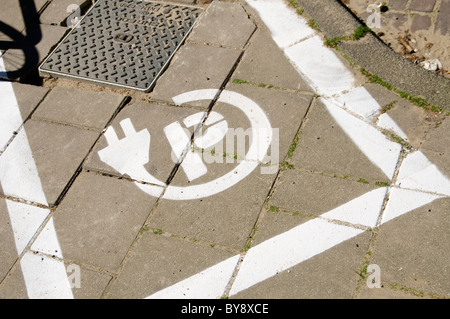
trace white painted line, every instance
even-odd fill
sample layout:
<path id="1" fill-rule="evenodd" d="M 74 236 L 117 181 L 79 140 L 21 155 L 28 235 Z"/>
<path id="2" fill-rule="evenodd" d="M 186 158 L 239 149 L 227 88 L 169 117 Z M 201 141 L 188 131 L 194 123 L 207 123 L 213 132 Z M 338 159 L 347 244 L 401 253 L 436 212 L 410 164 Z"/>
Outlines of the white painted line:
<path id="1" fill-rule="evenodd" d="M 376 227 L 388 188 L 378 188 L 363 195 L 320 216 L 328 219 L 341 221 L 356 225 L 360 225 L 370 227 Z"/>
<path id="2" fill-rule="evenodd" d="M 343 94 L 337 97 L 335 100 L 336 103 L 351 112 L 360 116 L 366 120 L 370 120 L 379 112 L 381 108 L 379 104 L 372 96 L 365 87 L 358 87 L 348 92 Z"/>
<path id="3" fill-rule="evenodd" d="M 406 213 L 430 203 L 439 198 L 443 198 L 443 196 L 426 193 L 419 191 L 411 190 L 407 190 L 399 188 L 392 188 L 390 192 L 389 200 L 384 211 L 382 219 L 383 224 Z"/>
<path id="4" fill-rule="evenodd" d="M 381 224 L 444 196 L 450 196 L 450 181 L 432 164 L 419 151 L 408 156 L 402 164 L 396 186 L 416 188 L 420 190 L 406 190 L 394 187 L 376 189 L 324 214 L 319 218 L 307 222 L 251 248 L 244 256 L 230 291 L 231 296 L 275 275 L 362 233 L 362 229 L 344 226 L 327 220 L 328 219 L 369 227 L 377 226 L 387 192 L 389 197 L 382 219 Z M 353 89 L 354 77 L 337 58 L 331 50 L 325 48 L 318 37 L 312 37 L 292 46 L 292 39 L 286 40 L 283 36 L 281 30 L 285 30 L 287 36 L 290 32 L 284 27 L 276 27 L 283 24 L 282 18 L 292 19 L 292 12 L 282 0 L 245 0 L 248 4 L 255 8 L 271 31 L 273 37 L 282 49 L 288 48 L 284 51 L 301 75 L 309 80 L 312 87 L 325 96 L 322 100 L 330 113 L 361 151 L 391 179 L 396 171 L 401 149 L 399 144 L 391 142 L 381 133 L 367 122 L 379 112 L 380 106 L 364 88 Z M 202 294 L 203 286 L 192 284 L 182 286 L 198 298 L 207 298 L 207 294 Z M 179 296 L 179 286 L 175 285 L 165 289 L 165 296 Z M 363 118 L 362 120 L 347 112 L 342 107 Z M 438 193 L 436 194 L 423 193 L 423 191 Z M 305 34 L 301 27 L 299 34 Z M 297 20 L 304 19 L 296 15 Z M 330 99 L 333 94 L 336 100 Z M 230 281 L 232 276 L 226 276 Z M 341 103 L 340 107 L 334 103 Z M 186 278 L 185 283 L 191 280 Z"/>
<path id="5" fill-rule="evenodd" d="M 380 128 L 385 129 L 391 131 L 401 138 L 406 141 L 408 141 L 408 137 L 392 118 L 386 113 L 383 113 L 378 117 L 377 124 Z"/>
<path id="6" fill-rule="evenodd" d="M 401 145 L 389 140 L 379 131 L 364 121 L 350 114 L 333 103 L 325 99 L 320 99 L 324 104 L 329 112 L 335 120 L 358 147 L 367 157 L 370 161 L 381 169 L 389 179 L 392 179 L 399 159 L 401 149 Z"/>
<path id="7" fill-rule="evenodd" d="M 0 156 L 0 181 L 3 192 L 8 195 L 24 200 L 41 204 L 47 206 L 48 204 L 41 183 L 38 172 L 26 134 L 23 126 L 14 139 Z M 74 298 L 69 284 L 65 267 L 62 261 L 41 256 L 29 251 L 21 257 L 20 264 L 29 299 L 30 298 Z M 48 215 L 49 210 L 18 202 L 6 201 L 18 254 L 20 256 L 34 237 Z M 0 82 L 2 110 L 8 113 L 0 115 L 0 127 L 5 129 L 0 129 L 0 142 L 10 138 L 11 130 L 13 126 L 21 127 L 23 122 L 11 82 Z M 48 237 L 47 249 L 58 251 L 61 258 L 62 255 L 51 218 L 46 225 L 52 235 Z M 4 64 L 0 56 L 0 66 Z"/>
<path id="8" fill-rule="evenodd" d="M 303 39 L 307 38 L 315 33 L 307 24 L 305 20 L 298 19 L 297 14 L 291 10 L 288 9 L 287 2 L 275 0 L 246 0 L 247 3 L 256 10 L 271 32 L 274 40 L 278 45 L 279 47 L 284 48 L 288 47 Z"/>
<path id="9" fill-rule="evenodd" d="M 181 281 L 174 285 L 160 291 L 146 298 L 147 299 L 217 299 L 223 296 L 229 281 L 234 272 L 240 258 L 240 255 L 236 255 L 193 276 Z"/>
<path id="10" fill-rule="evenodd" d="M 329 97 L 353 89 L 355 80 L 351 71 L 349 71 L 339 58 L 329 49 L 324 46 L 323 41 L 320 36 L 316 35 L 291 47 L 287 48 L 284 52 L 291 62 L 297 69 L 308 81 L 311 87 L 315 89 L 317 93 Z"/>
<path id="11" fill-rule="evenodd" d="M 9 214 L 11 225 L 14 235 L 17 252 L 20 255 L 34 237 L 37 230 L 36 226 L 42 225 L 49 214 L 50 210 L 22 203 L 9 200 L 5 200 Z"/>
<path id="12" fill-rule="evenodd" d="M 296 265 L 297 264 L 325 251 L 334 246 L 363 232 L 363 230 L 335 224 L 319 219 L 314 219 L 298 226 L 284 233 L 274 237 L 256 246 L 248 251 L 242 263 L 238 274 L 230 291 L 231 296 Z"/>

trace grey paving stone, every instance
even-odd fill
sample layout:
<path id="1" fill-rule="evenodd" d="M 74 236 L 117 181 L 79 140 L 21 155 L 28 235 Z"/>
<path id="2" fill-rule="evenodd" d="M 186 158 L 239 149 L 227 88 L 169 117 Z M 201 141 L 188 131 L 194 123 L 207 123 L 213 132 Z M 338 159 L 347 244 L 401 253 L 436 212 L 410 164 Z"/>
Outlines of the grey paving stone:
<path id="1" fill-rule="evenodd" d="M 245 45 L 256 28 L 256 27 L 240 4 L 226 2 L 214 1 L 207 9 L 198 21 L 189 38 L 190 41 L 219 45 L 227 47 L 242 49 Z"/>
<path id="2" fill-rule="evenodd" d="M 437 16 L 435 27 L 435 32 L 439 32 L 443 35 L 449 35 L 450 33 L 450 18 L 449 20 L 450 14 L 450 0 L 442 0 L 441 3 L 439 12 Z"/>
<path id="3" fill-rule="evenodd" d="M 19 108 L 21 112 L 22 117 L 24 120 L 28 118 L 31 113 L 45 97 L 49 90 L 46 88 L 30 85 L 18 83 L 12 83 L 12 85 Z"/>
<path id="4" fill-rule="evenodd" d="M 139 102 L 126 106 L 111 123 L 120 140 L 126 137 L 120 124 L 122 121 L 129 118 L 137 132 L 147 129 L 150 135 L 150 139 L 149 162 L 145 165 L 145 169 L 156 178 L 163 182 L 166 182 L 176 163 L 172 158 L 172 149 L 164 132 L 164 127 L 177 121 L 181 121 L 188 116 L 199 112 L 188 108 L 173 107 L 152 103 Z M 95 147 L 89 155 L 83 167 L 120 176 L 121 174 L 100 159 L 98 152 L 106 148 L 108 143 L 104 135 L 102 135 Z M 119 152 L 118 157 L 123 156 Z M 136 176 L 138 180 L 143 181 Z"/>
<path id="5" fill-rule="evenodd" d="M 297 146 L 293 155 L 289 162 L 296 167 L 304 169 L 350 177 L 357 179 L 361 178 L 372 182 L 389 180 L 385 174 L 369 160 L 351 140 L 335 121 L 322 104 L 319 102 L 314 104 L 304 127 L 301 132 Z"/>
<path id="6" fill-rule="evenodd" d="M 417 106 L 410 104 L 408 101 L 400 100 L 394 104 L 393 108 L 386 112 L 397 124 L 407 137 L 407 142 L 417 149 L 420 146 L 428 132 L 433 130 L 437 120 L 433 118 L 433 114 L 428 112 Z"/>
<path id="7" fill-rule="evenodd" d="M 395 284 L 416 290 L 448 297 L 450 293 L 450 288 L 448 280 L 449 264 L 448 264 L 450 248 L 447 240 L 449 223 L 450 202 L 448 198 L 436 200 L 430 204 L 424 206 L 388 222 L 381 227 L 377 238 L 371 262 L 379 265 L 381 272 L 381 282 Z"/>
<path id="8" fill-rule="evenodd" d="M 394 285 L 392 286 L 388 284 L 381 284 L 380 288 L 375 287 L 371 288 L 368 288 L 367 285 L 364 285 L 359 293 L 357 298 L 362 299 L 430 299 L 426 296 L 421 296 L 416 294 L 412 292 L 409 292 L 407 288 Z"/>
<path id="9" fill-rule="evenodd" d="M 100 299 L 103 291 L 111 279 L 111 276 L 104 273 L 97 272 L 86 268 L 80 267 L 80 286 L 71 288 L 74 299 Z M 20 265 L 13 270 L 11 275 L 7 280 L 0 290 L 0 298 L 5 299 L 27 299 L 29 298 Z M 69 266 L 77 265 L 70 263 L 65 263 L 64 266 L 66 267 L 69 277 L 73 272 Z M 50 258 L 46 256 L 42 256 L 43 259 Z"/>
<path id="10" fill-rule="evenodd" d="M 230 83 L 226 86 L 226 90 L 238 93 L 253 100 L 263 109 L 270 122 L 273 129 L 276 130 L 279 138 L 276 142 L 278 143 L 279 161 L 283 162 L 301 124 L 311 103 L 312 99 L 311 95 L 280 90 L 258 87 L 253 85 Z M 218 104 L 212 110 L 226 112 L 225 109 L 230 107 L 222 104 Z M 240 119 L 239 115 L 235 115 L 234 119 Z M 234 128 L 238 128 L 240 124 L 236 123 Z M 227 118 L 234 118 L 231 114 Z M 245 127 L 243 123 L 242 127 Z"/>
<path id="11" fill-rule="evenodd" d="M 2 226 L 0 229 L 0 279 L 0 283 L 16 261 L 18 257 L 18 253 L 16 249 L 15 241 L 11 223 L 5 199 L 0 199 L 0 223 Z"/>
<path id="12" fill-rule="evenodd" d="M 432 12 L 436 4 L 436 0 L 412 0 L 409 7 L 409 10 L 415 11 L 426 12 Z"/>
<path id="13" fill-rule="evenodd" d="M 269 299 L 312 299 L 316 298 L 323 299 L 333 298 L 342 299 L 348 299 L 352 298 L 359 279 L 358 273 L 359 273 L 370 238 L 370 233 L 366 232 L 356 237 L 342 243 L 324 252 L 285 270 L 270 278 L 233 296 L 232 299 L 248 298 Z"/>
<path id="14" fill-rule="evenodd" d="M 22 120 L 25 121 L 35 109 L 43 99 L 47 93 L 48 89 L 36 86 L 29 85 L 17 83 L 11 83 L 17 103 L 21 116 Z M 0 151 L 2 151 L 13 136 L 14 131 L 10 131 L 10 136 L 4 135 L 0 138 Z M 22 122 L 13 129 L 17 132 Z"/>
<path id="15" fill-rule="evenodd" d="M 154 229 L 160 229 L 165 232 L 187 239 L 204 241 L 211 244 L 225 246 L 233 250 L 243 249 L 246 241 L 257 219 L 265 199 L 269 192 L 276 175 L 262 175 L 257 167 L 251 174 L 235 185 L 217 194 L 204 198 L 180 201 L 176 200 L 162 199 L 159 203 L 157 210 L 150 221 L 149 226 Z M 208 166 L 208 174 L 192 182 L 188 182 L 183 171 L 179 169 L 171 184 L 181 187 L 188 187 L 194 185 L 199 185 L 219 178 L 237 168 L 235 163 L 220 163 L 218 158 L 217 162 Z"/>
<path id="16" fill-rule="evenodd" d="M 124 101 L 125 95 L 114 94 L 103 92 L 96 92 L 77 89 L 58 87 L 54 87 L 33 115 L 33 118 L 54 121 L 66 124 L 71 124 L 94 129 L 101 131 L 105 126 Z"/>
<path id="17" fill-rule="evenodd" d="M 34 19 L 37 19 L 39 11 L 43 8 L 47 1 L 48 0 L 38 0 L 27 2 L 21 2 L 14 0 L 3 0 L 2 3 L 2 9 L 0 13 L 0 21 L 16 29 L 17 31 L 22 32 L 25 27 L 25 21 L 30 22 Z M 3 33 L 0 30 L 0 38 Z"/>
<path id="18" fill-rule="evenodd" d="M 450 153 L 450 118 L 448 117 L 442 121 L 442 122 L 438 127 L 431 131 L 422 145 L 422 148 L 430 150 L 441 153 Z"/>
<path id="19" fill-rule="evenodd" d="M 414 33 L 417 31 L 425 30 L 429 30 L 432 24 L 431 17 L 425 15 L 421 15 L 415 14 L 417 15 L 414 15 L 411 26 L 410 31 Z"/>
<path id="20" fill-rule="evenodd" d="M 27 47 L 24 51 L 20 49 L 8 49 L 2 56 L 6 71 L 8 72 L 7 76 L 0 74 L 0 78 L 5 78 L 18 79 L 26 77 L 31 71 L 36 70 L 40 62 L 42 62 L 52 49 L 62 38 L 67 30 L 67 28 L 57 26 L 45 25 L 34 25 L 33 29 L 28 33 L 31 34 L 27 40 L 28 44 L 34 43 L 36 45 L 34 46 Z M 37 37 L 36 28 L 40 28 L 40 37 Z"/>
<path id="21" fill-rule="evenodd" d="M 106 298 L 144 298 L 176 283 L 231 257 L 231 253 L 202 244 L 163 235 L 155 235 L 149 230 L 144 232 L 137 245 L 130 255 L 124 267 Z"/>
<path id="22" fill-rule="evenodd" d="M 252 42 L 244 54 L 236 70 L 233 74 L 232 79 L 236 79 L 243 80 L 255 83 L 261 83 L 278 87 L 306 91 L 312 91 L 308 84 L 304 81 L 300 75 L 289 62 L 285 55 L 278 47 L 272 39 L 270 34 L 263 30 L 259 30 L 257 34 L 253 38 Z"/>
<path id="23" fill-rule="evenodd" d="M 389 8 L 395 10 L 405 10 L 406 6 L 408 2 L 408 0 L 390 0 L 388 4 L 389 4 Z"/>
<path id="24" fill-rule="evenodd" d="M 222 48 L 203 45 L 199 45 L 186 43 L 175 56 L 166 72 L 159 78 L 153 91 L 152 99 L 174 104 L 172 98 L 180 94 L 194 90 L 207 89 L 219 89 L 224 85 L 227 78 L 230 74 L 241 52 L 233 49 Z M 188 104 L 190 105 L 203 108 L 209 107 L 210 101 L 195 101 Z"/>
<path id="25" fill-rule="evenodd" d="M 312 96 L 280 90 L 270 89 L 244 84 L 232 84 L 227 85 L 226 90 L 240 94 L 251 99 L 263 109 L 272 126 L 278 133 L 274 133 L 274 149 L 269 147 L 270 157 L 268 165 L 258 166 L 252 173 L 237 184 L 219 193 L 206 198 L 182 202 L 167 200 L 162 200 L 158 207 L 158 213 L 152 219 L 151 226 L 183 237 L 200 239 L 238 249 L 242 248 L 274 180 L 279 167 L 278 160 L 283 161 L 310 103 Z M 231 144 L 231 149 L 225 146 L 230 142 L 226 136 L 227 141 L 213 145 L 214 155 L 209 154 L 210 149 L 202 153 L 207 169 L 207 174 L 194 181 L 189 181 L 183 169 L 179 168 L 171 185 L 182 186 L 200 185 L 220 177 L 236 168 L 247 152 L 250 143 L 247 139 L 245 146 L 237 145 L 243 141 L 237 137 Z M 250 122 L 239 108 L 220 102 L 211 109 L 222 115 L 227 121 L 230 130 L 245 132 L 250 129 Z M 279 158 L 275 158 L 275 153 L 279 153 Z"/>
<path id="26" fill-rule="evenodd" d="M 81 14 L 81 10 L 84 10 L 88 6 L 93 4 L 92 0 L 59 0 L 57 1 L 52 1 L 45 9 L 40 15 L 39 19 L 42 24 L 62 25 L 63 26 L 71 25 L 71 21 L 67 23 L 66 19 L 73 15 L 78 13 L 74 9 L 76 5 L 80 11 L 80 18 Z"/>
<path id="27" fill-rule="evenodd" d="M 280 178 L 275 187 L 275 190 L 269 204 L 290 211 L 305 214 L 320 215 L 346 203 L 374 189 L 374 186 L 367 184 L 348 180 L 295 170 L 287 170 L 282 173 Z"/>
<path id="28" fill-rule="evenodd" d="M 77 263 L 91 265 L 112 271 L 117 271 L 121 263 L 150 212 L 157 199 L 142 192 L 131 182 L 113 177 L 107 177 L 94 173 L 82 172 L 77 178 L 61 203 L 56 210 L 53 218 L 56 231 L 64 257 Z"/>
<path id="29" fill-rule="evenodd" d="M 50 123 L 31 120 L 26 123 L 24 127 L 33 156 L 36 163 L 37 169 L 46 198 L 49 205 L 54 205 L 79 167 L 98 137 L 98 133 L 67 126 L 58 125 Z M 14 140 L 7 150 L 13 146 Z M 14 163 L 6 163 L 10 166 Z M 15 195 L 13 194 L 4 194 L 7 195 Z"/>

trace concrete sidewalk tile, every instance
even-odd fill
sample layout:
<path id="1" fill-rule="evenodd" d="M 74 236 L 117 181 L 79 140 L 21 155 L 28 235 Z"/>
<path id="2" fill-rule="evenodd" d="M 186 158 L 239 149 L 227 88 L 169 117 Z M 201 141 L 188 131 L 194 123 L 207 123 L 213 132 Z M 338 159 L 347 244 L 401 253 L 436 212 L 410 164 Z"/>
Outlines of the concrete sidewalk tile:
<path id="1" fill-rule="evenodd" d="M 450 18 L 449 20 L 450 14 L 450 0 L 442 0 L 441 3 L 435 26 L 435 32 L 439 32 L 443 35 L 450 35 Z"/>
<path id="2" fill-rule="evenodd" d="M 275 186 L 275 190 L 270 201 L 270 205 L 276 207 L 290 211 L 318 216 L 344 204 L 377 188 L 366 183 L 357 182 L 335 177 L 331 177 L 297 170 L 285 170 L 280 179 Z"/>
<path id="3" fill-rule="evenodd" d="M 371 299 L 373 300 L 380 299 L 429 299 L 429 297 L 416 295 L 411 293 L 406 292 L 409 289 L 404 289 L 404 287 L 398 287 L 394 285 L 385 284 L 381 284 L 381 287 L 379 288 L 376 287 L 370 288 L 366 285 L 363 286 L 358 294 L 358 299 Z"/>
<path id="4" fill-rule="evenodd" d="M 156 201 L 156 199 L 138 190 L 134 183 L 113 177 L 102 176 L 96 173 L 82 172 L 77 178 L 61 203 L 56 210 L 53 219 L 63 256 L 77 263 L 91 265 L 112 271 L 117 270 Z"/>
<path id="5" fill-rule="evenodd" d="M 74 299 L 99 299 L 103 291 L 111 279 L 111 276 L 106 274 L 94 271 L 80 267 L 80 286 L 72 288 Z M 29 297 L 27 292 L 27 288 L 25 284 L 20 265 L 14 269 L 14 270 L 4 285 L 0 290 L 0 298 L 5 299 L 28 299 Z M 65 263 L 64 265 L 69 276 L 74 273 L 71 267 L 79 265 L 70 263 Z M 50 258 L 46 256 L 44 256 L 40 258 Z M 76 284 L 73 281 L 72 284 Z"/>
<path id="6" fill-rule="evenodd" d="M 242 59 L 232 77 L 233 81 L 235 79 L 247 81 L 254 83 L 270 85 L 277 87 L 306 91 L 312 92 L 310 86 L 306 83 L 288 60 L 284 54 L 275 43 L 266 31 L 259 30 L 253 39 L 251 44 L 244 54 Z"/>
<path id="7" fill-rule="evenodd" d="M 296 265 L 278 273 L 274 276 L 247 289 L 233 296 L 232 299 L 248 298 L 269 299 L 317 299 L 326 299 L 330 298 L 337 299 L 348 299 L 352 298 L 359 278 L 358 274 L 367 249 L 370 238 L 370 232 L 366 232 L 336 246 L 326 251 Z"/>
<path id="8" fill-rule="evenodd" d="M 421 15 L 415 14 L 412 20 L 410 31 L 414 33 L 417 31 L 424 31 L 429 30 L 432 24 L 431 17 L 425 15 Z"/>
<path id="9" fill-rule="evenodd" d="M 46 88 L 30 85 L 18 83 L 12 83 L 13 88 L 23 120 L 27 119 L 30 114 L 43 99 L 49 90 Z"/>
<path id="10" fill-rule="evenodd" d="M 422 148 L 430 150 L 437 152 L 450 154 L 450 117 L 447 116 L 438 127 L 433 129 L 427 136 L 423 144 L 422 143 Z"/>
<path id="11" fill-rule="evenodd" d="M 217 194 L 204 198 L 189 200 L 176 200 L 162 199 L 159 204 L 157 210 L 151 220 L 149 226 L 180 237 L 192 240 L 200 240 L 228 247 L 237 250 L 242 249 L 254 225 L 273 182 L 275 175 L 261 174 L 258 166 L 253 172 L 238 183 Z M 235 163 L 218 163 L 209 164 L 207 174 L 192 182 L 188 182 L 185 174 L 180 167 L 171 184 L 181 187 L 188 187 L 194 185 L 201 185 L 221 177 L 230 172 L 236 167 Z M 221 160 L 219 155 L 217 160 Z"/>
<path id="12" fill-rule="evenodd" d="M 405 215 L 383 224 L 379 231 L 372 257 L 371 263 L 379 265 L 381 272 L 381 283 L 389 283 L 411 288 L 413 290 L 437 294 L 448 298 L 450 294 L 450 287 L 448 279 L 450 251 L 448 237 L 450 202 L 449 198 L 443 198 L 421 207 Z"/>
<path id="13" fill-rule="evenodd" d="M 301 132 L 297 146 L 290 161 L 295 167 L 322 172 L 329 174 L 336 174 L 359 179 L 362 178 L 368 181 L 379 181 L 386 182 L 388 179 L 384 173 L 367 158 L 335 121 L 323 105 L 320 101 L 314 105 L 305 125 Z"/>
<path id="14" fill-rule="evenodd" d="M 138 102 L 127 106 L 116 116 L 111 125 L 120 140 L 126 137 L 120 124 L 123 120 L 130 119 L 136 131 L 148 130 L 150 135 L 150 150 L 145 150 L 145 153 L 149 155 L 149 160 L 145 167 L 148 173 L 149 173 L 162 182 L 166 182 L 176 163 L 172 156 L 172 149 L 164 132 L 165 127 L 177 121 L 182 122 L 183 119 L 190 115 L 197 113 L 197 111 L 187 108 L 173 107 L 152 103 Z M 88 169 L 92 169 L 120 176 L 121 174 L 100 159 L 98 152 L 109 146 L 105 135 L 102 135 L 94 148 L 86 160 L 84 167 Z M 134 176 L 133 178 L 143 182 L 143 176 Z M 116 156 L 119 158 L 124 154 L 119 152 Z"/>
<path id="15" fill-rule="evenodd" d="M 81 16 L 81 9 L 83 9 L 88 5 L 92 4 L 92 0 L 59 0 L 57 1 L 52 1 L 45 9 L 41 14 L 39 18 L 42 24 L 57 25 L 61 25 L 66 26 L 71 24 L 72 22 L 66 23 L 66 19 L 73 14 L 76 14 L 74 8 L 78 7 Z"/>
<path id="16" fill-rule="evenodd" d="M 173 97 L 193 90 L 208 89 L 219 89 L 225 82 L 241 53 L 242 52 L 232 49 L 222 48 L 203 45 L 199 45 L 186 43 L 175 56 L 166 72 L 159 78 L 153 91 L 152 99 L 156 101 L 162 101 L 173 104 Z M 192 101 L 189 105 L 203 108 L 207 108 L 211 101 Z"/>
<path id="17" fill-rule="evenodd" d="M 213 1 L 198 21 L 189 38 L 189 41 L 195 41 L 193 42 L 220 45 L 226 47 L 241 49 L 243 48 L 256 28 L 256 27 L 240 4 L 227 2 Z"/>
<path id="18" fill-rule="evenodd" d="M 279 161 L 283 162 L 290 147 L 295 138 L 301 123 L 312 101 L 312 96 L 305 94 L 274 89 L 265 88 L 252 85 L 244 84 L 229 83 L 226 87 L 227 90 L 241 94 L 246 97 L 251 99 L 263 109 L 271 125 L 273 130 L 277 130 L 278 140 L 274 140 L 278 147 Z M 230 106 L 219 103 L 212 109 L 215 111 L 221 111 L 225 112 Z M 242 122 L 242 127 L 238 121 L 233 128 L 241 127 L 246 128 Z M 244 118 L 235 113 L 234 118 L 239 119 Z M 227 118 L 233 117 L 231 113 Z"/>
<path id="19" fill-rule="evenodd" d="M 106 298 L 124 298 L 139 299 L 147 297 L 163 289 L 179 282 L 229 258 L 232 254 L 223 250 L 211 248 L 210 246 L 167 236 L 155 234 L 150 230 L 144 232 L 137 245 L 130 255 L 124 267 Z"/>
<path id="20" fill-rule="evenodd" d="M 4 278 L 15 262 L 18 257 L 18 253 L 16 249 L 15 241 L 11 223 L 5 199 L 0 199 L 0 223 L 2 226 L 0 230 L 0 281 Z"/>
<path id="21" fill-rule="evenodd" d="M 47 0 L 35 0 L 31 2 L 27 3 L 23 1 L 11 0 L 2 0 L 2 9 L 0 12 L 0 21 L 14 28 L 19 32 L 23 31 L 25 27 L 25 23 L 24 19 L 27 18 L 28 22 L 31 22 L 31 19 L 37 19 L 38 13 L 43 7 L 46 4 Z M 0 31 L 0 36 L 1 38 L 2 31 Z M 21 5 L 25 5 L 22 8 Z"/>
<path id="22" fill-rule="evenodd" d="M 389 1 L 388 5 L 390 9 L 397 10 L 401 11 L 406 9 L 406 6 L 409 0 L 389 0 Z"/>
<path id="23" fill-rule="evenodd" d="M 96 92 L 77 89 L 58 87 L 54 87 L 33 115 L 34 119 L 43 119 L 68 124 L 77 125 L 98 130 L 102 130 L 122 103 L 124 100 L 125 96 L 117 94 L 112 94 L 104 92 Z"/>
<path id="24" fill-rule="evenodd" d="M 31 120 L 26 123 L 24 128 L 27 135 L 28 139 L 47 201 L 51 205 L 55 204 L 57 200 L 79 167 L 98 137 L 98 133 L 66 126 L 57 125 L 50 123 Z"/>
<path id="25" fill-rule="evenodd" d="M 38 67 L 39 65 L 62 38 L 66 32 L 67 28 L 57 26 L 45 25 L 35 25 L 32 30 L 27 33 L 31 35 L 27 42 L 32 44 L 34 40 L 39 42 L 34 47 L 27 47 L 24 51 L 20 49 L 8 49 L 2 56 L 6 71 L 9 72 L 15 72 L 20 70 L 20 74 L 19 74 L 13 78 L 20 78 L 25 76 L 30 72 Z M 41 39 L 35 38 L 37 28 L 39 28 L 42 35 Z"/>
<path id="26" fill-rule="evenodd" d="M 433 114 L 429 113 L 423 109 L 412 104 L 405 100 L 401 99 L 396 103 L 394 104 L 392 108 L 386 112 L 397 124 L 400 129 L 405 133 L 407 138 L 406 141 L 416 148 L 420 146 L 426 135 L 434 126 L 436 121 L 433 117 Z"/>
<path id="27" fill-rule="evenodd" d="M 409 10 L 423 12 L 432 12 L 436 4 L 436 0 L 412 0 L 409 7 Z"/>

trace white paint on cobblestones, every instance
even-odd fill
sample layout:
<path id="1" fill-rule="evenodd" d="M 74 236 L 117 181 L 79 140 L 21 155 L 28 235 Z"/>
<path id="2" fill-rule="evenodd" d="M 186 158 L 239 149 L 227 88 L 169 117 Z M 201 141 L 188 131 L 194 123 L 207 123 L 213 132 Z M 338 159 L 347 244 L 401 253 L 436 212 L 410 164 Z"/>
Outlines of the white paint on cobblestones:
<path id="1" fill-rule="evenodd" d="M 0 82 L 0 109 L 0 141 L 10 140 L 13 136 L 11 130 L 15 130 L 21 127 L 19 132 L 0 156 L 0 181 L 2 189 L 5 194 L 21 200 L 32 202 L 48 206 L 30 146 L 26 134 L 25 130 L 22 126 L 23 121 L 11 82 Z M 18 256 L 22 256 L 20 262 L 22 273 L 29 298 L 73 298 L 72 292 L 63 262 L 58 260 L 39 255 L 31 251 L 24 251 L 28 246 L 30 241 L 34 238 L 48 216 L 49 210 L 26 204 L 7 200 L 6 202 L 15 240 Z M 53 224 L 50 218 L 47 224 L 48 234 L 45 245 L 48 250 L 59 252 L 58 256 L 62 257 L 61 251 Z M 4 64 L 0 56 L 0 65 Z"/>
<path id="2" fill-rule="evenodd" d="M 319 218 L 309 221 L 253 247 L 244 255 L 229 293 L 232 296 L 335 246 L 362 233 L 360 226 L 372 227 L 377 226 L 445 196 L 450 196 L 450 180 L 445 176 L 419 151 L 409 155 L 402 163 L 395 187 L 385 187 L 374 190 L 324 214 Z M 318 93 L 323 94 L 322 100 L 333 117 L 363 153 L 392 180 L 399 161 L 401 146 L 388 140 L 376 127 L 371 126 L 369 121 L 377 116 L 381 107 L 365 88 L 353 88 L 353 75 L 343 65 L 330 49 L 323 46 L 319 37 L 315 36 L 298 43 L 298 39 L 280 36 L 284 32 L 290 35 L 289 25 L 302 25 L 297 29 L 301 39 L 307 37 L 303 27 L 303 18 L 296 16 L 297 22 L 291 21 L 293 12 L 283 0 L 246 0 L 258 13 L 271 32 L 274 39 L 300 73 Z M 188 278 L 184 283 L 190 282 L 189 291 L 199 298 L 207 298 L 201 291 L 204 287 L 193 284 Z M 166 294 L 178 295 L 179 286 L 175 285 L 164 289 Z M 382 120 L 395 129 L 394 121 L 386 114 Z M 281 17 L 289 20 L 287 24 L 280 21 Z M 387 204 L 383 211 L 383 203 L 388 198 Z M 343 227 L 339 222 L 350 223 Z M 408 187 L 416 190 L 404 189 L 398 187 Z M 228 280 L 233 280 L 231 275 Z"/>
<path id="3" fill-rule="evenodd" d="M 200 298 L 209 299 L 217 299 L 223 296 L 226 290 L 230 278 L 233 274 L 240 258 L 240 255 L 236 255 L 224 261 L 178 283 L 160 291 L 146 298 L 149 299 L 196 299 Z"/>
<path id="4" fill-rule="evenodd" d="M 401 145 L 389 140 L 378 130 L 364 121 L 356 117 L 337 106 L 332 102 L 326 99 L 320 99 L 334 119 L 340 126 L 355 144 L 367 157 L 370 161 L 382 170 L 389 179 L 392 179 L 394 173 L 399 159 L 401 149 Z"/>

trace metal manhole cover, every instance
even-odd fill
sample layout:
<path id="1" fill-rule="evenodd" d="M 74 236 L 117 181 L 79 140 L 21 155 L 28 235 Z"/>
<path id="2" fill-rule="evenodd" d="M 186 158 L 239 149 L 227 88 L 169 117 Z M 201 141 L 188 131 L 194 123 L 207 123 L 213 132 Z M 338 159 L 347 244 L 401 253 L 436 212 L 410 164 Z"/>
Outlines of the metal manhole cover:
<path id="1" fill-rule="evenodd" d="M 40 66 L 39 71 L 44 74 L 93 81 L 100 84 L 116 86 L 144 91 L 149 91 L 174 54 L 186 38 L 203 9 L 198 7 L 177 5 L 155 2 L 136 0 L 121 1 L 117 0 L 99 0 L 89 11 L 80 22 L 62 41 Z"/>

